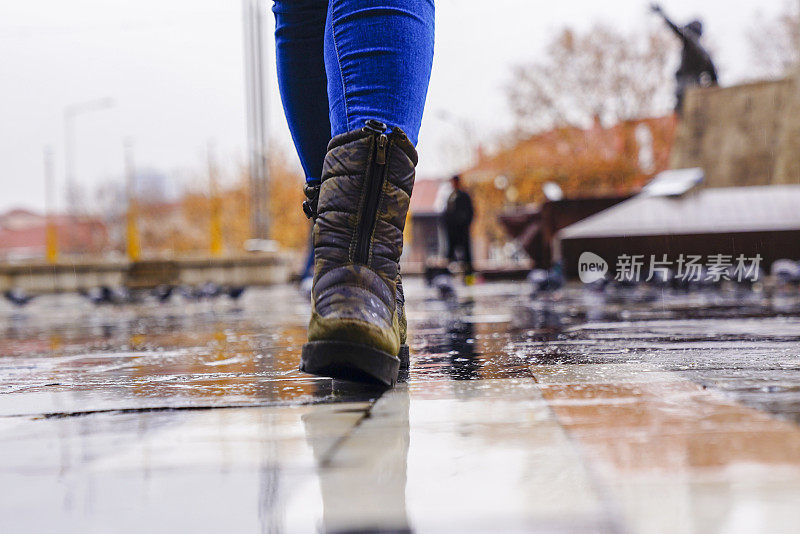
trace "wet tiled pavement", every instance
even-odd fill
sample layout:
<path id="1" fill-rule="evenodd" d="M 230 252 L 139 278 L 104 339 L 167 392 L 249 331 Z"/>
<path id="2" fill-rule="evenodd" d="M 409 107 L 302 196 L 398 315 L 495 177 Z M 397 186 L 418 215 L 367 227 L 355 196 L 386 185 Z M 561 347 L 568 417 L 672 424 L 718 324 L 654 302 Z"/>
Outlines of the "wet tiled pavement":
<path id="1" fill-rule="evenodd" d="M 715 290 L 692 295 L 636 288 L 603 294 L 575 288 L 531 300 L 525 284 L 492 284 L 460 289 L 458 299 L 446 301 L 414 280 L 408 282 L 413 361 L 405 383 L 386 393 L 299 374 L 297 367 L 309 309 L 302 296 L 289 286 L 249 291 L 238 305 L 225 300 L 97 307 L 76 297 L 41 298 L 22 310 L 0 309 L 0 483 L 0 532 L 219 531 L 229 532 L 390 531 L 447 532 L 796 532 L 800 524 L 800 295 L 791 287 L 774 292 Z"/>

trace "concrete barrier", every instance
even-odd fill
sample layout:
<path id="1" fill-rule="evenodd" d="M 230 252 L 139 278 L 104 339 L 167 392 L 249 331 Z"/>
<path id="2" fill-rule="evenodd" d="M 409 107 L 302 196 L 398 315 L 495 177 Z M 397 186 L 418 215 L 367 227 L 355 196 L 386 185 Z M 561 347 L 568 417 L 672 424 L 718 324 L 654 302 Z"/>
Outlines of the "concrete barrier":
<path id="1" fill-rule="evenodd" d="M 87 260 L 65 261 L 54 264 L 39 262 L 16 263 L 0 265 L 0 291 L 16 289 L 31 295 L 53 293 L 76 292 L 102 286 L 115 287 L 126 287 L 130 289 L 148 289 L 162 285 L 198 285 L 210 282 L 220 285 L 239 286 L 260 286 L 288 282 L 290 275 L 290 256 L 280 253 L 261 253 L 219 258 L 179 258 L 164 260 L 147 260 L 136 262 L 121 260 Z"/>

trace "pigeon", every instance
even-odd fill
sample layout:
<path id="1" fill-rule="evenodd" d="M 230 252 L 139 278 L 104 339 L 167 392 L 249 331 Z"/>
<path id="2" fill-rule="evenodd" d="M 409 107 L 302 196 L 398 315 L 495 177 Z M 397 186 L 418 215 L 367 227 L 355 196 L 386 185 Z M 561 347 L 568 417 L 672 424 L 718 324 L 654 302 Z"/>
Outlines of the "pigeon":
<path id="1" fill-rule="evenodd" d="M 174 291 L 175 287 L 170 285 L 160 285 L 152 290 L 152 294 L 162 303 L 168 301 L 172 295 Z"/>
<path id="2" fill-rule="evenodd" d="M 787 259 L 779 259 L 772 263 L 771 272 L 772 276 L 779 282 L 786 284 L 796 284 L 800 283 L 800 263 Z"/>
<path id="3" fill-rule="evenodd" d="M 532 287 L 532 297 L 542 292 L 548 292 L 555 291 L 562 288 L 564 284 L 564 278 L 560 266 L 556 265 L 551 270 L 539 269 L 532 269 L 527 278 Z"/>
<path id="4" fill-rule="evenodd" d="M 91 288 L 87 290 L 83 289 L 78 292 L 96 305 L 112 303 L 112 290 L 107 286 L 99 286 L 101 287 Z"/>
<path id="5" fill-rule="evenodd" d="M 101 286 L 96 288 L 92 288 L 88 290 L 80 290 L 79 293 L 91 301 L 94 305 L 115 304 L 124 304 L 133 301 L 133 296 L 127 288 L 121 288 L 115 289 L 108 286 Z"/>
<path id="6" fill-rule="evenodd" d="M 222 288 L 218 285 L 212 282 L 207 282 L 200 287 L 200 294 L 201 298 L 212 299 L 218 297 L 222 292 Z"/>
<path id="7" fill-rule="evenodd" d="M 236 301 L 240 298 L 247 288 L 246 286 L 230 286 L 225 291 L 232 300 Z"/>
<path id="8" fill-rule="evenodd" d="M 201 296 L 200 291 L 190 286 L 181 286 L 179 289 L 181 295 L 185 300 L 192 301 L 200 300 Z"/>
<path id="9" fill-rule="evenodd" d="M 16 306 L 21 307 L 27 305 L 32 299 L 33 301 L 34 296 L 26 294 L 24 291 L 17 289 L 12 289 L 4 292 L 5 298 Z"/>
<path id="10" fill-rule="evenodd" d="M 452 273 L 450 271 L 446 266 L 426 266 L 424 274 L 424 279 L 427 286 L 433 287 L 435 279 L 440 276 L 451 276 Z"/>
<path id="11" fill-rule="evenodd" d="M 452 276 L 448 274 L 437 274 L 431 278 L 431 286 L 437 290 L 441 299 L 448 300 L 454 298 L 456 294 L 453 282 Z"/>

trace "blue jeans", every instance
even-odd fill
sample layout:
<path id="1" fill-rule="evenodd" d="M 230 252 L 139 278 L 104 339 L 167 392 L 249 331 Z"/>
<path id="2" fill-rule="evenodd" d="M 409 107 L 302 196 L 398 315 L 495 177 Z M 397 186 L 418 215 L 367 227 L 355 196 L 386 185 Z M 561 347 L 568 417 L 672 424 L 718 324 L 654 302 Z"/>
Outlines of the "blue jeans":
<path id="1" fill-rule="evenodd" d="M 417 143 L 432 66 L 434 34 L 434 0 L 274 0 L 273 11 L 276 18 L 276 46 L 279 87 L 289 127 L 308 181 L 320 179 L 328 142 L 332 137 L 361 127 L 370 118 L 404 130 L 413 144 Z"/>

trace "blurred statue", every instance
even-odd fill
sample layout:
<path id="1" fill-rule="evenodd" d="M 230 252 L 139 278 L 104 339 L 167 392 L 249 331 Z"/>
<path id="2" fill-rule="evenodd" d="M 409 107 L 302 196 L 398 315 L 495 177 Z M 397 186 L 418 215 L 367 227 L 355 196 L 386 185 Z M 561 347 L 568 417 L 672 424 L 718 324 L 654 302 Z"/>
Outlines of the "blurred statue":
<path id="1" fill-rule="evenodd" d="M 680 66 L 676 73 L 676 112 L 681 115 L 685 94 L 688 88 L 695 86 L 711 86 L 717 84 L 717 71 L 708 51 L 704 48 L 700 41 L 703 33 L 703 23 L 699 20 L 695 20 L 683 27 L 679 27 L 665 15 L 660 5 L 652 4 L 651 9 L 661 16 L 673 32 L 681 39 L 683 46 Z"/>

